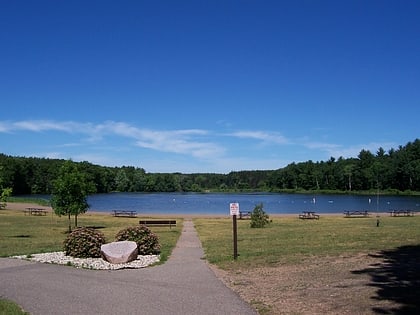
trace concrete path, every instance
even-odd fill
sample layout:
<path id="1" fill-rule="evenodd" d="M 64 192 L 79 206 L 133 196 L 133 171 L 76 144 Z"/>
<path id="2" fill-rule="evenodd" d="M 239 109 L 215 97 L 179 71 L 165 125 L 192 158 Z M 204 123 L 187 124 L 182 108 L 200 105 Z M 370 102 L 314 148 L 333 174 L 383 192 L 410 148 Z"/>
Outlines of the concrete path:
<path id="1" fill-rule="evenodd" d="M 196 315 L 217 314 L 253 315 L 258 314 L 236 294 L 225 286 L 214 274 L 202 258 L 204 254 L 197 233 L 191 220 L 185 220 L 181 236 L 169 260 L 163 265 L 141 269 L 108 271 L 97 271 L 78 269 L 70 267 L 31 262 L 23 260 L 0 258 L 0 296 L 14 301 L 20 305 L 32 315 L 65 314 L 145 314 L 149 315 L 174 314 L 192 314 Z"/>

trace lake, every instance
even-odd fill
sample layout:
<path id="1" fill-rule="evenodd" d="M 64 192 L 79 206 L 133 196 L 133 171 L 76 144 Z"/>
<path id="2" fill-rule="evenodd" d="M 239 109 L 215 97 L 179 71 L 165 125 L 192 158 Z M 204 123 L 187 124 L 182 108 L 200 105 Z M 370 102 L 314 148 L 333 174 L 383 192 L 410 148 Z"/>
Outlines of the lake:
<path id="1" fill-rule="evenodd" d="M 108 212 L 115 210 L 134 210 L 139 213 L 156 214 L 197 214 L 220 215 L 229 215 L 229 203 L 238 202 L 241 211 L 252 211 L 256 205 L 262 203 L 265 211 L 269 214 L 296 214 L 305 211 L 315 211 L 319 213 L 342 213 L 347 210 L 366 210 L 370 212 L 386 212 L 392 210 L 405 210 L 420 211 L 420 197 L 398 196 L 375 196 L 324 195 L 302 194 L 282 194 L 260 193 L 242 194 L 202 193 L 111 193 L 107 194 L 96 194 L 88 197 L 88 201 L 91 211 Z"/>

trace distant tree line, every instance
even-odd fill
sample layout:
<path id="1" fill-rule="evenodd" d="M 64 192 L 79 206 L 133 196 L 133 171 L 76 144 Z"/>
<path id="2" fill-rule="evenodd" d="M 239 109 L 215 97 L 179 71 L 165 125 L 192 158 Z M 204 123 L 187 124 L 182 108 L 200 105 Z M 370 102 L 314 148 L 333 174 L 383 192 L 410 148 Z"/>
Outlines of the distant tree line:
<path id="1" fill-rule="evenodd" d="M 263 191 L 268 192 L 286 192 L 313 191 L 340 192 L 353 192 L 379 190 L 398 193 L 403 192 L 407 193 L 420 191 L 420 139 L 386 152 L 381 147 L 375 153 L 365 150 L 360 151 L 357 158 L 336 158 L 331 157 L 328 161 L 292 163 L 283 168 L 275 170 L 234 171 L 227 174 L 201 173 L 188 174 L 176 173 L 148 173 L 142 168 L 129 166 L 115 167 L 108 167 L 96 165 L 86 162 L 74 162 L 78 169 L 91 184 L 96 193 L 121 192 L 204 192 L 208 191 L 229 192 Z M 16 157 L 0 154 L 0 188 L 12 188 L 13 195 L 32 194 L 52 194 L 53 182 L 58 176 L 61 167 L 66 160 L 26 157 Z"/>

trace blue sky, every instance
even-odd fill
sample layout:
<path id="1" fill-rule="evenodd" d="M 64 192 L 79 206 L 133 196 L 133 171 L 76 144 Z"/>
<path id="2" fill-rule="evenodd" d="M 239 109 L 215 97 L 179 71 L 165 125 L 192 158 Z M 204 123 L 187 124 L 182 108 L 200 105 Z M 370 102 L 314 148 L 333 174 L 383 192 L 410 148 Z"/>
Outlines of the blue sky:
<path id="1" fill-rule="evenodd" d="M 208 172 L 227 173 L 231 171 L 277 169 L 292 162 L 325 161 L 332 157 L 356 157 L 363 148 L 375 154 L 379 147 L 389 150 L 419 138 L 420 78 L 420 1 L 301 1 L 217 1 L 29 1 L 0 1 L 0 101 L 2 114 L 0 120 L 0 152 L 9 155 L 60 158 L 111 166 L 129 165 L 143 168 L 148 172 Z"/>

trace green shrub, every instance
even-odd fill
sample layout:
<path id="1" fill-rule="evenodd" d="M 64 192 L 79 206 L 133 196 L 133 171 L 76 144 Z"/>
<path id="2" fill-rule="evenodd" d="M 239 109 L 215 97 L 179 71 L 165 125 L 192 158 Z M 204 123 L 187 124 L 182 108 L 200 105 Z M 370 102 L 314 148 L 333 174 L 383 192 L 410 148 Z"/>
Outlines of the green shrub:
<path id="1" fill-rule="evenodd" d="M 116 241 L 133 241 L 137 243 L 138 251 L 139 255 L 143 255 L 158 254 L 160 253 L 160 246 L 158 236 L 152 232 L 149 228 L 143 225 L 138 226 L 129 227 L 122 230 L 117 233 L 116 237 Z"/>
<path id="2" fill-rule="evenodd" d="M 74 229 L 71 233 L 70 232 L 64 242 L 64 250 L 66 255 L 74 257 L 83 258 L 97 258 L 101 257 L 101 245 L 105 244 L 105 236 L 100 232 L 96 230 L 91 228 L 82 227 Z"/>
<path id="3" fill-rule="evenodd" d="M 269 223 L 270 223 L 269 217 L 263 209 L 263 205 L 263 204 L 256 205 L 251 215 L 251 222 L 250 224 L 251 228 L 262 228 Z"/>
<path id="4" fill-rule="evenodd" d="M 4 209 L 6 207 L 8 198 L 9 198 L 12 192 L 12 188 L 3 188 L 5 189 L 1 189 L 0 200 L 0 209 Z"/>

